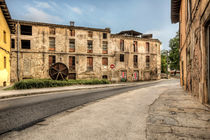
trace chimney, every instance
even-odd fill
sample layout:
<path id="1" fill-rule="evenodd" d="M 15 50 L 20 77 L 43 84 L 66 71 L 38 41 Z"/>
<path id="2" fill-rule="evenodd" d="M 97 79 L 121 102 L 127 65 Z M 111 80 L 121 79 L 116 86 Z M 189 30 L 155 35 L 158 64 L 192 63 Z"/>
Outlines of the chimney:
<path id="1" fill-rule="evenodd" d="M 74 26 L 75 22 L 74 21 L 70 21 L 70 26 Z"/>

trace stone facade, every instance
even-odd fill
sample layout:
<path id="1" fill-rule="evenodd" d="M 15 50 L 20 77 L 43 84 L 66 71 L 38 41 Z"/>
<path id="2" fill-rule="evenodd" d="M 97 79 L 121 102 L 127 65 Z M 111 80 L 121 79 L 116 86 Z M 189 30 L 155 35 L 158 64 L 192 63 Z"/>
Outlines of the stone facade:
<path id="1" fill-rule="evenodd" d="M 157 39 L 142 37 L 111 34 L 109 28 L 103 29 L 80 27 L 72 25 L 60 25 L 23 21 L 15 21 L 16 33 L 11 35 L 13 46 L 11 50 L 11 82 L 15 82 L 22 79 L 35 78 L 49 78 L 49 68 L 52 63 L 57 62 L 64 63 L 69 69 L 69 79 L 91 79 L 95 78 L 99 79 L 106 78 L 109 80 L 118 82 L 123 78 L 128 81 L 160 79 L 161 63 L 160 50 L 161 42 Z M 146 44 L 149 44 L 149 51 L 146 53 Z M 146 67 L 146 57 L 149 57 L 149 63 Z M 134 41 L 137 42 L 136 49 L 134 53 Z M 114 64 L 115 68 L 111 70 L 110 65 Z M 123 40 L 123 44 L 124 50 L 121 49 L 122 45 L 120 45 Z M 27 34 L 31 29 L 31 33 Z M 137 62 L 134 63 L 134 58 Z"/>
<path id="2" fill-rule="evenodd" d="M 203 103 L 208 103 L 210 102 L 209 81 L 209 71 L 208 73 L 209 67 L 208 65 L 209 61 L 209 32 L 210 32 L 209 28 L 210 24 L 209 25 L 210 19 L 210 1 L 208 0 L 199 1 L 195 0 L 172 0 L 172 22 L 176 23 L 178 20 L 180 25 L 180 60 L 181 84 L 184 88 L 186 90 Z"/>

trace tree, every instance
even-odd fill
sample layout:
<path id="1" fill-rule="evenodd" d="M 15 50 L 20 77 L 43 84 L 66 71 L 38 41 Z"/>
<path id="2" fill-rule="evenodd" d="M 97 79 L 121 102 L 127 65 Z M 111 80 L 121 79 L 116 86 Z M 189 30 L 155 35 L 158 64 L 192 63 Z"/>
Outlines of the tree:
<path id="1" fill-rule="evenodd" d="M 179 32 L 177 32 L 175 37 L 171 39 L 170 40 L 169 46 L 170 48 L 169 55 L 170 65 L 170 69 L 172 70 L 176 70 L 174 71 L 180 70 L 180 66 L 179 59 L 180 61 L 179 46 Z"/>
<path id="2" fill-rule="evenodd" d="M 161 50 L 161 73 L 166 73 L 167 71 L 167 57 L 164 49 L 162 52 Z"/>

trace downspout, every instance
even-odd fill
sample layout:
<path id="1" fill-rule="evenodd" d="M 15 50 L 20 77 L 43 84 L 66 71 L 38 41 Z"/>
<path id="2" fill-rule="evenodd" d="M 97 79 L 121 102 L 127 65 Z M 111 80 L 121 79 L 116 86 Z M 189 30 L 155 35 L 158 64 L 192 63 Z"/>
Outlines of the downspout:
<path id="1" fill-rule="evenodd" d="M 17 78 L 19 82 L 20 80 L 20 75 L 19 70 L 20 72 L 19 67 L 19 22 L 18 20 L 17 27 Z"/>

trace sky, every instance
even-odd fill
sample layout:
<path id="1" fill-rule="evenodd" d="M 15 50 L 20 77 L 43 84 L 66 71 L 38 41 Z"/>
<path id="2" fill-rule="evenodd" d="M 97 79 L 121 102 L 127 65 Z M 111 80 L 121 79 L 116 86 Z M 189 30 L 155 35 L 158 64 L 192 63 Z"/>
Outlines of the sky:
<path id="1" fill-rule="evenodd" d="M 75 21 L 75 26 L 80 26 L 98 28 L 111 28 L 111 33 L 117 33 L 124 30 L 135 30 L 145 34 L 149 33 L 153 34 L 153 38 L 159 39 L 162 43 L 162 49 L 168 49 L 169 45 L 169 40 L 174 37 L 179 28 L 178 24 L 171 24 L 170 15 L 170 0 L 6 0 L 10 13 L 13 19 L 44 22 L 51 23 L 69 25 L 69 21 Z"/>

